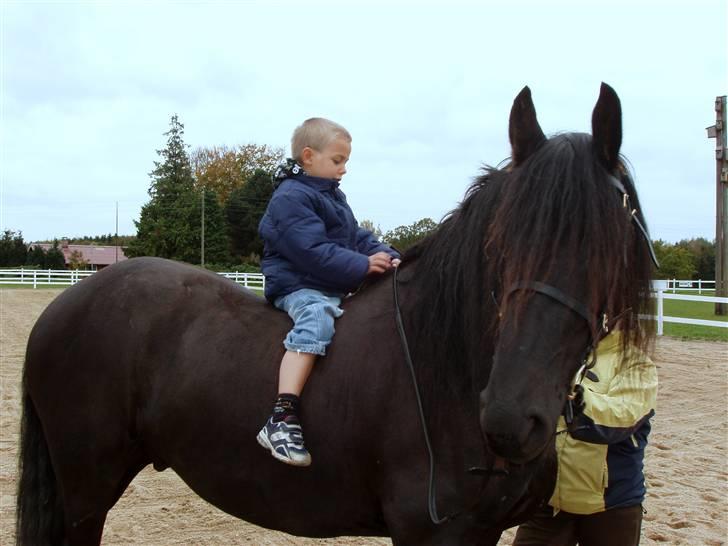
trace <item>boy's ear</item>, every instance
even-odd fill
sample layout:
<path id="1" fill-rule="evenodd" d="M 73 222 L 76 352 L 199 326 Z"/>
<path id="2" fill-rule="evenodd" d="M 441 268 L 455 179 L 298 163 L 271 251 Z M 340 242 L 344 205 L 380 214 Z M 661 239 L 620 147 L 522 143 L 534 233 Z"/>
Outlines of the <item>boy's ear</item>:
<path id="1" fill-rule="evenodd" d="M 304 147 L 304 148 L 301 153 L 301 160 L 304 164 L 311 161 L 311 159 L 313 155 L 313 149 L 309 147 Z"/>

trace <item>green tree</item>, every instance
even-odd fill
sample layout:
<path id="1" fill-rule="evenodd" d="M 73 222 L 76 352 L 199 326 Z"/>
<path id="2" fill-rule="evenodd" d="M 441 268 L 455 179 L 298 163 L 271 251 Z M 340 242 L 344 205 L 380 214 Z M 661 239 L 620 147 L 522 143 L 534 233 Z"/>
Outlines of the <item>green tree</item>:
<path id="1" fill-rule="evenodd" d="M 220 204 L 216 195 L 213 191 L 204 190 L 204 201 L 205 209 L 204 213 L 205 231 L 205 263 L 226 264 L 230 262 L 230 240 L 227 234 L 227 225 L 223 209 Z M 203 216 L 200 212 L 199 217 Z"/>
<path id="2" fill-rule="evenodd" d="M 26 265 L 36 268 L 45 268 L 45 264 L 47 260 L 45 250 L 39 245 L 37 244 L 32 246 L 29 250 L 27 254 Z"/>
<path id="3" fill-rule="evenodd" d="M 43 265 L 43 269 L 57 269 L 55 270 L 65 269 L 65 258 L 63 253 L 59 247 L 59 243 L 57 239 L 53 241 L 53 246 L 45 254 L 45 259 Z"/>
<path id="4" fill-rule="evenodd" d="M 253 174 L 242 186 L 232 191 L 225 207 L 225 213 L 228 223 L 233 255 L 239 262 L 250 261 L 251 256 L 255 262 L 255 256 L 260 257 L 263 252 L 263 244 L 258 234 L 258 226 L 273 192 L 273 188 L 270 171 L 258 169 Z"/>
<path id="5" fill-rule="evenodd" d="M 16 232 L 12 230 L 6 229 L 0 239 L 0 266 L 5 267 L 15 267 L 24 265 L 27 259 L 27 254 L 28 250 L 23 238 L 21 231 Z"/>
<path id="6" fill-rule="evenodd" d="M 654 249 L 661 267 L 657 271 L 657 278 L 664 279 L 692 279 L 696 271 L 694 257 L 685 247 L 668 243 L 659 239 L 653 243 Z"/>
<path id="7" fill-rule="evenodd" d="M 406 250 L 421 240 L 437 228 L 437 224 L 430 218 L 425 218 L 415 222 L 410 225 L 402 225 L 384 234 L 383 241 L 392 246 L 401 252 Z"/>
<path id="8" fill-rule="evenodd" d="M 692 255 L 695 268 L 693 279 L 715 280 L 715 264 L 716 248 L 715 241 L 710 242 L 706 238 L 702 238 L 686 239 L 679 241 L 676 246 L 683 248 Z"/>
<path id="9" fill-rule="evenodd" d="M 144 256 L 156 256 L 194 263 L 201 263 L 202 194 L 196 190 L 189 158 L 184 141 L 184 126 L 174 114 L 170 121 L 170 130 L 164 134 L 167 138 L 167 147 L 157 152 L 163 161 L 155 161 L 155 169 L 150 173 L 151 183 L 148 191 L 151 200 L 142 207 L 140 220 L 135 223 L 138 231 L 135 239 L 129 242 L 125 252 L 129 257 Z M 228 242 L 220 210 L 206 192 L 204 197 L 205 203 L 205 255 L 218 259 L 227 254 Z"/>

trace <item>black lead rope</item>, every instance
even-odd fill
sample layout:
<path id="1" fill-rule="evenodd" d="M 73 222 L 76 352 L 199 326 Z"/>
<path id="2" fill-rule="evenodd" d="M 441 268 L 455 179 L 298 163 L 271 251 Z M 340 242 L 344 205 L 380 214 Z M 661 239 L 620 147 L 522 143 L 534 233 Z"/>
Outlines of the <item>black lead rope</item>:
<path id="1" fill-rule="evenodd" d="M 454 516 L 446 516 L 441 519 L 438 515 L 436 505 L 434 476 L 435 466 L 435 459 L 426 424 L 422 402 L 413 363 L 411 357 L 406 335 L 402 319 L 398 295 L 398 279 L 397 281 L 398 268 L 395 267 L 393 277 L 393 287 L 395 314 L 396 322 L 402 345 L 404 354 L 411 376 L 419 412 L 421 424 L 429 458 L 428 506 L 429 515 L 431 520 L 435 525 L 439 525 L 451 520 Z"/>

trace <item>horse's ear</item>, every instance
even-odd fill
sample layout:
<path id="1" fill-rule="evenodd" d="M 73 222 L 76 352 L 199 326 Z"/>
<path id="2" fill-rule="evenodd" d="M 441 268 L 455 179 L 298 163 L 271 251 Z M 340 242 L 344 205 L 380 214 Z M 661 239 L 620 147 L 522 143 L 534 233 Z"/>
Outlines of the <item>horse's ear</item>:
<path id="1" fill-rule="evenodd" d="M 509 137 L 511 145 L 513 165 L 517 166 L 524 162 L 541 144 L 546 139 L 537 120 L 535 108 L 532 101 L 530 89 L 526 85 L 514 100 L 509 119 Z"/>
<path id="2" fill-rule="evenodd" d="M 593 144 L 596 155 L 610 173 L 618 166 L 618 159 L 622 138 L 622 118 L 620 101 L 613 88 L 602 82 L 599 97 L 594 109 L 592 117 L 592 128 Z"/>

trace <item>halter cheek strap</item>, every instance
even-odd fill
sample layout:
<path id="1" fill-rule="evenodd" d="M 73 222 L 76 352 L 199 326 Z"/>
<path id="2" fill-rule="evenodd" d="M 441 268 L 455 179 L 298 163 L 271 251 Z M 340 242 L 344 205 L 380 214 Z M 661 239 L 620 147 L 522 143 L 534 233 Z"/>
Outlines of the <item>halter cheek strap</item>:
<path id="1" fill-rule="evenodd" d="M 627 209 L 632 220 L 641 234 L 647 246 L 652 261 L 656 268 L 660 267 L 658 260 L 648 233 L 644 226 L 637 215 L 637 209 L 631 209 L 629 195 L 621 181 L 614 176 L 610 175 L 608 177 L 609 182 L 622 194 L 623 200 L 623 207 Z"/>

